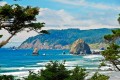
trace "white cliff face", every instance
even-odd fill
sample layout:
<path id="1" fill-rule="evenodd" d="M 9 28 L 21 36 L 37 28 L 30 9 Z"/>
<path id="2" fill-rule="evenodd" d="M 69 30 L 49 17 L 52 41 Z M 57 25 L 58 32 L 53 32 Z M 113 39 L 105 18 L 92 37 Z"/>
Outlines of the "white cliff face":
<path id="1" fill-rule="evenodd" d="M 72 45 L 70 51 L 70 53 L 75 54 L 91 54 L 90 48 L 87 43 L 86 43 L 81 39 L 79 39 L 75 41 Z"/>

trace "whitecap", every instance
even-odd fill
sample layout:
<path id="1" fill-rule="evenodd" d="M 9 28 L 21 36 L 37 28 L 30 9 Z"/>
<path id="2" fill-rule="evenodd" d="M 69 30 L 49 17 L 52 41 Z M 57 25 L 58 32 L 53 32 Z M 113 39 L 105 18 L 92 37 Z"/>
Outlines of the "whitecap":
<path id="1" fill-rule="evenodd" d="M 42 62 L 40 63 L 36 63 L 36 65 L 42 65 L 43 66 L 49 63 L 50 62 Z"/>
<path id="2" fill-rule="evenodd" d="M 85 67 L 85 69 L 93 70 L 97 70 L 99 68 L 97 67 Z"/>
<path id="3" fill-rule="evenodd" d="M 25 68 L 26 67 L 11 67 L 7 68 L 0 68 L 0 70 L 21 70 Z"/>
<path id="4" fill-rule="evenodd" d="M 85 55 L 87 56 L 83 56 L 83 58 L 92 58 L 90 59 L 95 58 L 103 58 L 103 56 L 101 55 Z"/>

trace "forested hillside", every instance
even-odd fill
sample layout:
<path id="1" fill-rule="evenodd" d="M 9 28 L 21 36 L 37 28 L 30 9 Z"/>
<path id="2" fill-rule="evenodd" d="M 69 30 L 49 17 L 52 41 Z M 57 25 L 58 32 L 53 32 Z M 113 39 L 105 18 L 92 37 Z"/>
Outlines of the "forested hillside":
<path id="1" fill-rule="evenodd" d="M 45 34 L 35 35 L 37 36 L 31 37 L 26 40 L 21 44 L 20 48 L 30 48 L 39 47 L 41 49 L 47 49 L 51 48 L 49 49 L 59 48 L 63 48 L 65 46 L 72 44 L 75 40 L 80 39 L 82 39 L 87 43 L 91 44 L 96 43 L 100 43 L 104 41 L 103 37 L 106 33 L 107 34 L 111 33 L 111 29 L 107 29 L 103 28 L 104 29 L 94 29 L 88 30 L 72 29 L 56 30 L 49 30 L 50 35 L 49 33 L 49 35 Z"/>

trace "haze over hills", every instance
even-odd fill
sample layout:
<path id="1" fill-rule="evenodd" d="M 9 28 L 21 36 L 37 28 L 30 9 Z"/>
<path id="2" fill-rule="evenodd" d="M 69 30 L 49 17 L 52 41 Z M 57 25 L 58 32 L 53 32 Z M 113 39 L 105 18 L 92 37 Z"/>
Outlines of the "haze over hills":
<path id="1" fill-rule="evenodd" d="M 110 34 L 111 33 L 111 29 L 101 28 L 103 29 L 97 29 L 85 30 L 75 29 L 71 29 L 55 30 L 49 30 L 50 34 L 49 35 L 45 34 L 40 34 L 33 37 L 30 37 L 22 43 L 19 47 L 20 48 L 34 48 L 36 47 L 40 49 L 69 49 L 69 47 L 74 41 L 78 39 L 82 39 L 87 43 L 91 44 L 104 42 L 103 36 L 107 34 Z"/>

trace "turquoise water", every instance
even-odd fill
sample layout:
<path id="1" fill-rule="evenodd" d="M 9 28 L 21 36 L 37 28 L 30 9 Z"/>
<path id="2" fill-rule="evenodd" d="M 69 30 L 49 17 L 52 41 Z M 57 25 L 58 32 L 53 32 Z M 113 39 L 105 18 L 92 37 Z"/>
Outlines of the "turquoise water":
<path id="1" fill-rule="evenodd" d="M 39 54 L 41 55 L 37 56 L 32 56 L 32 51 L 34 50 L 30 49 L 25 49 L 27 50 L 23 49 L 19 50 L 5 49 L 0 49 L 0 73 L 16 72 L 23 71 L 34 70 L 38 68 L 43 68 L 48 62 L 52 60 L 53 61 L 57 60 L 58 61 L 62 62 L 62 61 L 66 60 L 66 62 L 65 66 L 69 68 L 72 68 L 78 65 L 79 66 L 89 69 L 97 69 L 97 68 L 99 64 L 99 60 L 103 57 L 100 55 L 93 55 L 81 56 L 73 55 L 69 54 L 69 50 L 39 50 Z M 67 54 L 63 54 L 64 51 Z M 47 55 L 42 55 L 45 54 Z"/>

